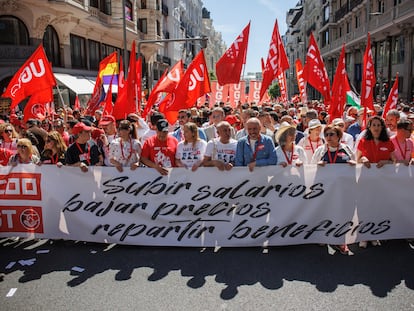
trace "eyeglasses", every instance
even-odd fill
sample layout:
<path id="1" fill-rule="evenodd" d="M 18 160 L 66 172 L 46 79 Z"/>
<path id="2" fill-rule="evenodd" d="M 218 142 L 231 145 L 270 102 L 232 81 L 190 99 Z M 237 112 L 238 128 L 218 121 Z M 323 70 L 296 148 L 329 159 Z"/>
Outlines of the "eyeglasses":
<path id="1" fill-rule="evenodd" d="M 128 130 L 129 132 L 130 128 L 126 127 L 120 127 L 119 130 Z"/>
<path id="2" fill-rule="evenodd" d="M 336 136 L 336 133 L 331 132 L 329 133 L 325 133 L 324 136 L 327 137 L 331 137 Z"/>
<path id="3" fill-rule="evenodd" d="M 12 133 L 14 131 L 11 129 L 5 129 L 4 132 L 8 133 Z"/>
<path id="4" fill-rule="evenodd" d="M 24 145 L 17 145 L 17 148 L 21 148 L 23 150 L 28 149 L 28 146 Z"/>

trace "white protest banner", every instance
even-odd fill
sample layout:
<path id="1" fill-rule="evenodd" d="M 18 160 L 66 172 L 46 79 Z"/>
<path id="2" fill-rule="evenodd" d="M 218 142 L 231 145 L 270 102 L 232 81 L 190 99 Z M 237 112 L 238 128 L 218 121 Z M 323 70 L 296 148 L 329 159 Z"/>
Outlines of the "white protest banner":
<path id="1" fill-rule="evenodd" d="M 126 168 L 122 174 L 110 167 L 95 167 L 84 173 L 73 167 L 22 165 L 15 167 L 0 167 L 0 236 L 28 236 L 138 245 L 190 246 L 240 246 L 287 245 L 313 243 L 341 244 L 365 240 L 377 240 L 407 238 L 414 237 L 414 198 L 412 192 L 414 188 L 413 166 L 387 165 L 382 168 L 333 164 L 322 167 L 311 165 L 283 168 L 279 166 L 257 167 L 252 173 L 245 167 L 237 167 L 223 173 L 214 168 L 199 168 L 195 173 L 181 168 L 172 169 L 168 176 L 161 176 L 154 169 L 142 168 L 132 171 Z"/>

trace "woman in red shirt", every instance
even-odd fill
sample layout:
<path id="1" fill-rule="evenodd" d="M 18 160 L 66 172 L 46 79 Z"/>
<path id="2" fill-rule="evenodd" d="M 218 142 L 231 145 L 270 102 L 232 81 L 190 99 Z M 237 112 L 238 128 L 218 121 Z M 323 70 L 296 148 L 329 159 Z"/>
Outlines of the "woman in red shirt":
<path id="1" fill-rule="evenodd" d="M 363 137 L 360 141 L 357 148 L 357 163 L 363 163 L 369 169 L 372 163 L 376 163 L 377 168 L 379 168 L 386 164 L 395 163 L 396 159 L 394 153 L 395 148 L 387 133 L 386 128 L 385 122 L 380 116 L 374 116 L 369 119 L 365 133 Z"/>

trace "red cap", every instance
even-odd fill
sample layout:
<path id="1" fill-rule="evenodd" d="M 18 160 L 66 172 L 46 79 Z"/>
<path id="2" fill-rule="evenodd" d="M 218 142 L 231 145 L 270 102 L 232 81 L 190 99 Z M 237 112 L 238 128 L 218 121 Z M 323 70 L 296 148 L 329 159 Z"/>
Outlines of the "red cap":
<path id="1" fill-rule="evenodd" d="M 83 122 L 79 122 L 75 124 L 72 129 L 72 133 L 73 135 L 77 135 L 83 131 L 91 131 L 92 129 L 92 127 L 90 127 L 86 126 Z"/>
<path id="2" fill-rule="evenodd" d="M 101 135 L 105 133 L 104 130 L 97 128 L 93 128 L 92 131 L 91 135 L 94 140 L 95 140 L 101 136 Z"/>
<path id="3" fill-rule="evenodd" d="M 115 118 L 111 115 L 105 115 L 104 117 L 103 115 L 99 122 L 100 127 L 101 126 L 105 126 L 111 123 L 115 123 L 116 122 Z"/>

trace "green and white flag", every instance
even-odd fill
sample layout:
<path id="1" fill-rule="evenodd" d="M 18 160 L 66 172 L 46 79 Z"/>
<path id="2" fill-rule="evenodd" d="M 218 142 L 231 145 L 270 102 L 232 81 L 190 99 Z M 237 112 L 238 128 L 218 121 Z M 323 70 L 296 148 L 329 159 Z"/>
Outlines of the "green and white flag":
<path id="1" fill-rule="evenodd" d="M 346 99 L 347 105 L 350 105 L 355 107 L 359 109 L 361 108 L 360 99 L 357 94 L 350 90 L 351 91 L 347 91 L 346 95 Z"/>

